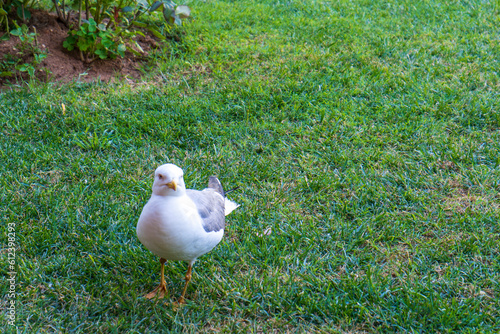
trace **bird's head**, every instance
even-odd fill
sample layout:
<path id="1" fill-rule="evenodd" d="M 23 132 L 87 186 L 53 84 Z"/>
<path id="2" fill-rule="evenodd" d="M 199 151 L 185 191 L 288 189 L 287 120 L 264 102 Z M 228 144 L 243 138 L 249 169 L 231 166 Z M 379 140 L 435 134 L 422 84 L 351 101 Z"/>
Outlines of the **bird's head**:
<path id="1" fill-rule="evenodd" d="M 155 176 L 153 186 L 153 193 L 157 195 L 164 196 L 179 196 L 185 194 L 185 184 L 183 178 L 183 170 L 177 166 L 173 164 L 165 164 L 158 167 L 155 172 Z"/>

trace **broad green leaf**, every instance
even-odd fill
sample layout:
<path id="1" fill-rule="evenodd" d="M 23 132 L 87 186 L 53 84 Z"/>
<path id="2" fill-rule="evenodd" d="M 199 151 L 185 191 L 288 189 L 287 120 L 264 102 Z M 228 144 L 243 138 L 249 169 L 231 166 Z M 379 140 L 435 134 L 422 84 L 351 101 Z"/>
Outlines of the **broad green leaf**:
<path id="1" fill-rule="evenodd" d="M 149 12 L 152 12 L 156 10 L 161 6 L 163 5 L 163 2 L 159 1 L 157 1 L 153 3 L 149 9 Z"/>
<path id="2" fill-rule="evenodd" d="M 163 15 L 166 21 L 170 24 L 172 17 L 172 15 L 175 15 L 175 9 L 173 8 L 167 7 L 165 6 L 163 10 Z"/>
<path id="3" fill-rule="evenodd" d="M 2 8 L 0 8 L 0 15 L 5 16 L 9 14 Z"/>
<path id="4" fill-rule="evenodd" d="M 125 54 L 126 48 L 125 44 L 122 44 L 118 45 L 118 46 L 117 50 L 121 57 L 122 55 L 122 58 Z"/>
<path id="5" fill-rule="evenodd" d="M 181 5 L 176 8 L 175 13 L 180 19 L 184 19 L 189 17 L 191 13 L 191 11 L 189 7 L 185 5 Z"/>
<path id="6" fill-rule="evenodd" d="M 23 63 L 25 64 L 23 64 L 16 66 L 16 68 L 18 71 L 25 72 L 27 71 L 27 64 Z"/>
<path id="7" fill-rule="evenodd" d="M 96 54 L 102 59 L 106 59 L 108 56 L 106 51 L 102 49 L 98 49 L 100 50 L 96 50 L 95 53 Z"/>
<path id="8" fill-rule="evenodd" d="M 12 29 L 10 33 L 15 36 L 19 36 L 23 33 L 22 32 L 21 28 L 17 28 L 13 30 Z"/>
<path id="9" fill-rule="evenodd" d="M 127 6 L 123 8 L 122 7 L 121 11 L 126 13 L 127 12 L 131 12 L 133 11 L 133 7 L 129 6 Z"/>
<path id="10" fill-rule="evenodd" d="M 40 64 L 47 56 L 47 54 L 34 54 L 35 61 L 33 62 L 36 64 Z"/>
<path id="11" fill-rule="evenodd" d="M 82 51 L 85 51 L 89 49 L 94 44 L 93 41 L 89 41 L 81 39 L 79 39 L 77 43 L 78 48 Z"/>
<path id="12" fill-rule="evenodd" d="M 96 27 L 101 31 L 106 31 L 106 25 L 102 23 L 101 23 Z"/>
<path id="13" fill-rule="evenodd" d="M 112 45 L 113 47 L 114 42 L 111 40 L 107 38 L 103 38 L 101 41 L 102 45 L 107 49 L 111 49 Z"/>
<path id="14" fill-rule="evenodd" d="M 17 7 L 17 14 L 19 18 L 23 18 L 23 12 L 24 12 L 24 16 L 26 20 L 29 20 L 31 18 L 31 14 L 28 10 L 24 8 L 24 11 L 23 8 L 21 7 Z"/>
<path id="15" fill-rule="evenodd" d="M 68 37 L 63 43 L 63 47 L 70 51 L 74 49 L 74 45 L 76 41 L 73 37 Z"/>

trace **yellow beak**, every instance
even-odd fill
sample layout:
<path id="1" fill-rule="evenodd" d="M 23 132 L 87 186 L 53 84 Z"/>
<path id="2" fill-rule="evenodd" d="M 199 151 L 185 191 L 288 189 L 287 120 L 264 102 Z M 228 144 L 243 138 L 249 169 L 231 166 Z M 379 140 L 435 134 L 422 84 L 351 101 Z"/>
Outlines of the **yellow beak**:
<path id="1" fill-rule="evenodd" d="M 176 191 L 177 185 L 175 181 L 173 180 L 165 185 L 167 185 L 167 186 L 175 191 Z"/>

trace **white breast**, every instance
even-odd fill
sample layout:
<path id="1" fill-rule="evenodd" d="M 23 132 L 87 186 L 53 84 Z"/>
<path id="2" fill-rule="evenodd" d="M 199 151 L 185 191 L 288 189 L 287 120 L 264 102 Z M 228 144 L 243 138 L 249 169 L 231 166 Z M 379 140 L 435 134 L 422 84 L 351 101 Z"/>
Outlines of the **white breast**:
<path id="1" fill-rule="evenodd" d="M 222 238 L 223 234 L 223 230 L 208 233 L 203 229 L 201 219 L 195 205 L 189 197 L 185 196 L 159 196 L 153 195 L 142 211 L 137 227 L 137 235 L 142 244 L 152 252 L 157 255 L 168 260 L 177 260 L 194 261 L 198 257 L 208 252 L 216 246 Z"/>

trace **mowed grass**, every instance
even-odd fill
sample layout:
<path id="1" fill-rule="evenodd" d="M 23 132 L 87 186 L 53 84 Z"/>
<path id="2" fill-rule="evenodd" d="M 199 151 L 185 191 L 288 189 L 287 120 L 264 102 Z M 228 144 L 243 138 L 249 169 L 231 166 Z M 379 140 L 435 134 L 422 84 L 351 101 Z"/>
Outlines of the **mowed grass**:
<path id="1" fill-rule="evenodd" d="M 6 223 L 16 223 L 17 309 L 18 333 L 46 333 L 285 332 L 500 332 L 500 263 L 499 259 L 500 217 L 500 8 L 495 1 L 266 1 L 220 1 L 190 2 L 195 18 L 186 28 L 183 40 L 154 55 L 144 80 L 134 84 L 33 84 L 28 88 L 0 93 L 1 153 L 0 178 L 2 233 L 6 238 Z M 156 303 L 142 297 L 159 283 L 159 260 L 141 245 L 134 230 L 141 210 L 150 195 L 154 168 L 169 161 L 183 167 L 188 187 L 202 189 L 210 175 L 218 175 L 226 189 L 240 187 L 229 196 L 242 206 L 228 217 L 225 237 L 219 246 L 197 260 L 185 307 L 175 308 L 170 303 L 181 294 L 186 263 L 167 262 L 166 273 L 170 299 Z M 0 271 L 8 279 L 7 247 L 2 248 Z M 0 332 L 14 332 L 3 311 Z M 8 282 L 2 278 L 2 297 L 8 293 Z"/>

